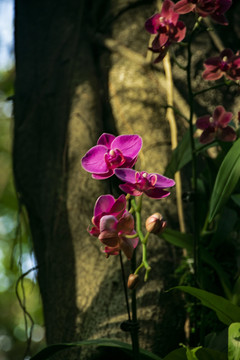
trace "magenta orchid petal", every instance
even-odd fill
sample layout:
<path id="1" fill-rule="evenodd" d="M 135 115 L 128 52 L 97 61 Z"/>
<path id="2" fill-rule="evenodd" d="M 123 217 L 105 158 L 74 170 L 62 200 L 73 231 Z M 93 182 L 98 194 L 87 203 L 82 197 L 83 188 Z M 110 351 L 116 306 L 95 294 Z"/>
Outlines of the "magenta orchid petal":
<path id="1" fill-rule="evenodd" d="M 133 186 L 135 185 L 127 184 L 123 184 L 119 185 L 119 188 L 123 191 L 133 196 L 138 196 L 142 195 L 143 192 L 138 190 L 137 191 L 135 187 Z"/>
<path id="2" fill-rule="evenodd" d="M 223 72 L 222 74 L 221 70 L 215 68 L 214 70 L 208 69 L 207 69 L 203 72 L 203 76 L 202 74 L 204 80 L 207 80 L 212 81 L 220 79 L 223 75 Z"/>
<path id="3" fill-rule="evenodd" d="M 214 110 L 213 117 L 214 121 L 217 122 L 218 126 L 224 127 L 223 128 L 227 126 L 227 125 L 231 120 L 233 116 L 234 115 L 230 112 L 226 112 L 223 106 L 219 106 Z"/>
<path id="4" fill-rule="evenodd" d="M 172 39 L 175 42 L 180 42 L 185 38 L 186 32 L 186 28 L 185 24 L 182 21 L 178 21 L 176 25 L 176 29 L 177 29 L 176 33 Z"/>
<path id="5" fill-rule="evenodd" d="M 185 14 L 190 12 L 194 10 L 195 6 L 195 4 L 190 2 L 187 0 L 182 0 L 177 3 L 176 3 L 174 7 L 174 11 L 178 13 L 179 14 Z"/>
<path id="6" fill-rule="evenodd" d="M 165 33 L 161 33 L 158 38 L 159 43 L 159 47 L 158 47 L 159 49 L 164 46 L 167 42 L 169 38 L 169 36 Z"/>
<path id="7" fill-rule="evenodd" d="M 210 125 L 210 115 L 206 115 L 206 116 L 201 117 L 197 119 L 196 123 L 196 127 L 199 129 L 203 130 L 207 129 Z"/>
<path id="8" fill-rule="evenodd" d="M 163 59 L 166 55 L 168 50 L 169 45 L 171 44 L 168 44 L 168 46 L 164 46 L 159 50 L 159 54 L 157 58 L 154 60 L 154 64 L 156 64 L 163 60 Z"/>
<path id="9" fill-rule="evenodd" d="M 164 190 L 160 188 L 155 188 L 151 189 L 145 190 L 145 193 L 148 197 L 156 199 L 160 199 L 166 197 L 170 195 L 170 192 Z"/>
<path id="10" fill-rule="evenodd" d="M 157 34 L 158 32 L 158 30 L 160 22 L 159 17 L 160 19 L 160 14 L 156 14 L 154 15 L 147 20 L 145 24 L 145 28 L 149 33 L 153 34 Z"/>
<path id="11" fill-rule="evenodd" d="M 112 149 L 117 148 L 115 149 L 119 149 L 122 153 L 124 157 L 135 158 L 138 154 L 141 149 L 142 145 L 142 139 L 140 136 L 136 135 L 121 135 L 117 137 L 116 137 L 112 143 Z"/>
<path id="12" fill-rule="evenodd" d="M 115 174 L 119 179 L 123 181 L 127 181 L 129 183 L 134 184 L 136 181 L 136 171 L 132 169 L 128 169 L 126 168 L 120 169 L 120 168 L 115 170 Z"/>
<path id="13" fill-rule="evenodd" d="M 214 127 L 210 126 L 210 127 L 204 130 L 199 139 L 199 140 L 202 144 L 206 144 L 210 143 L 215 139 L 216 135 Z"/>
<path id="14" fill-rule="evenodd" d="M 172 179 L 171 179 L 159 174 L 156 174 L 157 178 L 157 180 L 155 184 L 156 188 L 157 187 L 165 188 L 172 187 L 175 185 L 175 181 Z"/>
<path id="15" fill-rule="evenodd" d="M 203 73 L 203 78 L 206 80 L 215 80 L 219 79 L 223 76 L 224 76 L 229 79 L 234 80 L 239 80 L 240 78 L 240 57 L 238 53 L 238 52 L 234 55 L 233 51 L 230 49 L 224 49 L 220 54 L 218 57 L 213 57 L 208 59 L 204 62 L 205 70 Z"/>
<path id="16" fill-rule="evenodd" d="M 234 141 L 236 138 L 236 134 L 234 130 L 228 124 L 231 120 L 234 115 L 230 112 L 226 112 L 223 106 L 219 104 L 215 109 L 212 117 L 208 116 L 203 117 L 198 119 L 196 123 L 197 128 L 204 130 L 199 139 L 200 142 L 204 144 L 211 143 L 213 140 L 218 139 L 224 141 Z"/>
<path id="17" fill-rule="evenodd" d="M 114 231 L 112 230 L 116 231 L 118 221 L 117 220 L 114 215 L 106 215 L 102 217 L 99 224 L 100 233 L 104 231 L 109 231 L 107 230 Z"/>
<path id="18" fill-rule="evenodd" d="M 224 128 L 223 128 L 221 132 L 220 132 L 218 136 L 219 140 L 227 142 L 231 142 L 236 140 L 237 136 L 235 131 L 232 127 L 228 126 Z"/>
<path id="19" fill-rule="evenodd" d="M 221 25 L 226 25 L 224 26 L 228 25 L 228 21 L 226 17 L 224 16 L 226 15 L 220 14 L 212 14 L 210 15 L 212 19 L 213 20 Z"/>
<path id="20" fill-rule="evenodd" d="M 111 209 L 115 202 L 115 200 L 113 196 L 111 195 L 101 195 L 97 200 L 94 209 L 94 217 L 98 216 L 100 214 L 104 213 L 108 213 Z"/>
<path id="21" fill-rule="evenodd" d="M 161 16 L 168 20 L 171 19 L 172 15 L 172 10 L 174 5 L 172 1 L 169 0 L 165 0 L 163 3 L 161 11 Z"/>
<path id="22" fill-rule="evenodd" d="M 114 175 L 114 170 L 117 168 L 122 167 L 126 168 L 131 167 L 135 164 L 137 160 L 138 154 L 142 146 L 142 140 L 140 136 L 136 135 L 121 135 L 116 137 L 113 135 L 107 133 L 103 133 L 98 140 L 98 144 L 90 149 L 85 155 L 82 159 L 82 167 L 88 172 L 92 173 L 92 178 L 100 180 L 106 179 Z"/>
<path id="23" fill-rule="evenodd" d="M 161 11 L 160 13 L 156 14 L 146 21 L 145 26 L 146 30 L 151 33 L 156 35 L 152 43 L 152 48 L 148 48 L 155 53 L 159 54 L 153 63 L 159 63 L 165 56 L 168 50 L 168 47 L 174 42 L 178 42 L 182 41 L 185 36 L 186 32 L 186 26 L 182 21 L 178 21 L 179 15 L 178 13 L 174 11 L 174 3 L 170 0 L 164 0 Z"/>
<path id="24" fill-rule="evenodd" d="M 135 164 L 137 160 L 137 157 L 136 157 L 133 159 L 131 159 L 127 157 L 125 157 L 125 161 L 126 160 L 124 164 L 118 168 L 132 168 Z"/>
<path id="25" fill-rule="evenodd" d="M 115 136 L 111 134 L 105 133 L 103 133 L 100 137 L 97 142 L 97 145 L 102 145 L 106 146 L 109 149 L 111 149 L 111 144 L 115 138 Z"/>
<path id="26" fill-rule="evenodd" d="M 111 208 L 111 214 L 115 216 L 117 219 L 119 218 L 125 213 L 126 209 L 126 197 L 122 194 L 115 202 Z"/>
<path id="27" fill-rule="evenodd" d="M 112 247 L 116 247 L 118 245 L 119 241 L 119 239 L 116 231 L 112 230 L 106 230 L 101 232 L 98 238 L 103 244 Z"/>
<path id="28" fill-rule="evenodd" d="M 118 234 L 119 232 L 124 233 L 131 233 L 134 229 L 134 219 L 132 215 L 130 213 L 126 212 L 118 222 L 117 227 L 116 227 Z"/>
<path id="29" fill-rule="evenodd" d="M 102 173 L 106 173 L 108 172 L 108 168 L 106 163 L 104 160 L 104 156 L 106 152 L 107 148 L 105 146 L 101 145 L 96 145 L 90 149 L 82 159 L 82 166 L 85 170 L 89 172 L 98 174 Z"/>
<path id="30" fill-rule="evenodd" d="M 158 174 L 144 172 L 137 172 L 131 169 L 116 169 L 116 176 L 121 180 L 126 183 L 119 185 L 120 189 L 125 192 L 129 193 L 131 195 L 135 196 L 139 196 L 143 193 L 151 197 L 157 198 L 161 198 L 169 195 L 170 193 L 162 189 L 174 186 L 175 184 L 174 180 L 167 178 L 162 175 Z"/>
<path id="31" fill-rule="evenodd" d="M 134 251 L 134 247 L 133 246 L 132 241 L 128 241 L 131 239 L 121 238 L 120 237 L 120 242 L 119 244 L 120 248 L 124 253 L 129 260 L 131 259 Z"/>
<path id="32" fill-rule="evenodd" d="M 101 174 L 92 174 L 92 178 L 98 180 L 102 180 L 106 179 L 110 177 L 114 174 L 114 170 L 110 169 L 107 173 Z"/>

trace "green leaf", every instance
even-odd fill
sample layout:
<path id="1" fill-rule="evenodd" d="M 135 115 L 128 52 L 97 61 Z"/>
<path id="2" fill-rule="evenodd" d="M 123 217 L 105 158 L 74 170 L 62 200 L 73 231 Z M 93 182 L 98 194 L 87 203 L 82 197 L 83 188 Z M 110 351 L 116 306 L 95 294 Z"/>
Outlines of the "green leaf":
<path id="1" fill-rule="evenodd" d="M 206 291 L 192 287 L 188 286 L 177 286 L 172 289 L 177 289 L 183 291 L 192 295 L 199 299 L 203 305 L 215 311 L 220 321 L 227 325 L 229 325 L 234 322 L 240 322 L 240 307 L 233 304 L 229 301 L 222 297 Z"/>
<path id="2" fill-rule="evenodd" d="M 236 205 L 240 207 L 240 194 L 233 194 L 231 197 L 233 201 L 234 201 Z"/>
<path id="3" fill-rule="evenodd" d="M 234 323 L 229 326 L 228 339 L 228 360 L 239 360 L 240 358 L 240 323 Z"/>
<path id="4" fill-rule="evenodd" d="M 182 348 L 177 349 L 168 354 L 163 360 L 187 360 L 191 359 L 206 360 L 227 360 L 227 356 L 226 354 L 219 351 L 213 350 L 211 349 L 198 347 L 191 350 L 188 347 L 188 352 L 186 351 L 186 347 L 182 347 Z M 196 357 L 189 358 L 190 355 L 194 355 Z M 197 359 L 196 356 L 196 351 L 197 353 Z"/>
<path id="5" fill-rule="evenodd" d="M 240 139 L 238 139 L 233 145 L 225 157 L 219 169 L 215 182 L 210 202 L 209 219 L 210 223 L 218 212 L 219 213 L 223 206 L 228 200 L 240 178 Z"/>
<path id="6" fill-rule="evenodd" d="M 187 131 L 180 142 L 179 143 L 176 149 L 173 151 L 171 159 L 167 167 L 165 172 L 165 176 L 172 178 L 174 177 L 175 172 L 176 172 L 189 162 L 190 162 L 192 158 L 191 154 L 190 133 L 191 132 Z"/>
<path id="7" fill-rule="evenodd" d="M 193 238 L 191 234 L 182 233 L 178 231 L 167 228 L 159 237 L 160 237 L 172 244 L 176 246 L 178 246 L 182 248 L 186 248 L 189 252 L 192 252 L 193 248 Z"/>
<path id="8" fill-rule="evenodd" d="M 32 357 L 30 360 L 43 360 L 48 359 L 58 352 L 59 352 L 68 348 L 70 349 L 71 348 L 81 346 L 89 346 L 106 347 L 117 348 L 121 350 L 129 352 L 131 355 L 132 351 L 132 346 L 129 344 L 121 342 L 117 340 L 107 339 L 101 338 L 103 339 L 90 340 L 86 340 L 78 342 L 68 343 L 63 343 L 51 345 L 45 348 Z M 139 351 L 141 355 L 141 359 L 146 360 L 150 359 L 155 360 L 161 360 L 161 358 L 154 354 L 146 350 L 140 349 Z"/>

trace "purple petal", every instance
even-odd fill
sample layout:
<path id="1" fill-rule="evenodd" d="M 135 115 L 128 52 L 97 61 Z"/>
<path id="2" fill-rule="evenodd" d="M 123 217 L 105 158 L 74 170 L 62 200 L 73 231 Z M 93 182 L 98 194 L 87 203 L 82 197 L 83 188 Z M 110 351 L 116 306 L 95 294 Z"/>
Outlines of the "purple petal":
<path id="1" fill-rule="evenodd" d="M 206 144 L 210 143 L 215 139 L 216 135 L 214 127 L 210 126 L 208 128 L 204 130 L 199 139 L 199 140 L 202 144 Z"/>
<path id="2" fill-rule="evenodd" d="M 136 190 L 135 186 L 130 184 L 121 184 L 123 185 L 119 185 L 119 188 L 123 191 L 133 196 L 138 196 L 142 195 L 143 192 L 138 190 Z"/>
<path id="3" fill-rule="evenodd" d="M 106 215 L 101 218 L 99 226 L 100 232 L 100 233 L 106 230 L 114 230 L 116 231 L 117 224 L 118 222 L 116 218 L 112 215 Z"/>
<path id="4" fill-rule="evenodd" d="M 216 68 L 214 70 L 208 69 L 205 70 L 202 75 L 204 80 L 208 80 L 211 81 L 219 79 L 223 76 L 223 72 L 220 69 Z"/>
<path id="5" fill-rule="evenodd" d="M 216 66 L 218 68 L 222 59 L 220 56 L 216 56 L 218 57 L 211 57 L 207 59 L 204 61 L 204 65 L 208 68 L 208 66 L 212 66 L 209 68 L 213 70 Z"/>
<path id="6" fill-rule="evenodd" d="M 119 149 L 122 153 L 124 157 L 135 158 L 138 154 L 141 149 L 142 145 L 142 140 L 140 136 L 136 135 L 121 135 L 117 137 L 116 137 L 112 143 L 111 148 L 114 149 Z"/>
<path id="7" fill-rule="evenodd" d="M 157 34 L 160 23 L 159 19 L 161 15 L 158 13 L 154 15 L 147 20 L 145 24 L 145 28 L 149 33 L 153 34 Z"/>
<path id="8" fill-rule="evenodd" d="M 159 54 L 157 58 L 154 60 L 154 64 L 158 63 L 163 60 L 163 59 L 166 55 L 169 47 L 171 44 L 172 43 L 168 43 L 168 46 L 167 44 L 164 46 L 159 50 Z"/>
<path id="9" fill-rule="evenodd" d="M 115 200 L 113 196 L 111 195 L 101 195 L 97 200 L 95 204 L 94 211 L 94 217 L 95 217 L 104 213 L 109 213 L 111 209 L 115 202 Z M 95 225 L 97 225 L 96 222 Z"/>
<path id="10" fill-rule="evenodd" d="M 218 139 L 222 141 L 228 142 L 235 141 L 237 136 L 236 137 L 236 133 L 232 127 L 228 126 L 224 128 L 223 128 L 221 132 L 218 135 Z"/>
<path id="11" fill-rule="evenodd" d="M 117 246 L 119 242 L 119 238 L 116 231 L 107 230 L 102 232 L 101 232 L 98 238 L 104 245 L 106 245 L 110 247 L 115 247 Z"/>
<path id="12" fill-rule="evenodd" d="M 210 125 L 210 116 L 208 115 L 201 117 L 197 119 L 196 123 L 196 127 L 199 129 L 203 130 L 207 129 Z"/>
<path id="13" fill-rule="evenodd" d="M 111 144 L 115 138 L 115 136 L 111 134 L 105 133 L 103 133 L 98 140 L 97 145 L 103 145 L 107 147 L 107 149 L 111 149 Z"/>
<path id="14" fill-rule="evenodd" d="M 126 212 L 118 222 L 117 226 L 116 228 L 118 233 L 120 232 L 124 234 L 124 233 L 128 234 L 132 232 L 134 229 L 134 219 L 132 215 L 130 213 Z"/>
<path id="15" fill-rule="evenodd" d="M 226 15 L 220 14 L 216 14 L 214 13 L 209 16 L 216 22 L 222 25 L 226 25 L 224 26 L 228 25 L 228 21 L 226 17 L 224 16 Z"/>
<path id="16" fill-rule="evenodd" d="M 152 174 L 157 176 L 157 180 L 155 184 L 155 187 L 164 188 L 166 188 L 171 187 L 175 185 L 175 181 L 174 180 L 163 176 L 164 175 L 156 174 Z"/>
<path id="17" fill-rule="evenodd" d="M 108 169 L 110 170 L 106 173 L 102 174 L 92 174 L 92 178 L 98 180 L 102 180 L 106 179 L 110 177 L 114 174 L 114 171 L 112 169 Z"/>
<path id="18" fill-rule="evenodd" d="M 159 36 L 158 40 L 159 42 L 159 48 L 163 47 L 167 42 L 169 38 L 169 35 L 166 33 L 161 33 Z"/>
<path id="19" fill-rule="evenodd" d="M 160 199 L 166 197 L 170 195 L 170 192 L 164 190 L 159 188 L 152 188 L 154 189 L 149 189 L 143 192 L 146 194 L 146 195 L 152 198 L 156 199 Z"/>
<path id="20" fill-rule="evenodd" d="M 160 50 L 159 35 L 160 37 L 159 33 L 154 39 L 152 43 L 152 51 L 157 52 Z"/>
<path id="21" fill-rule="evenodd" d="M 125 163 L 121 166 L 119 167 L 122 168 L 132 168 L 135 164 L 136 162 L 138 157 L 136 157 L 133 159 L 126 157 L 125 158 Z"/>
<path id="22" fill-rule="evenodd" d="M 175 25 L 179 17 L 179 15 L 178 14 L 174 12 L 174 3 L 172 1 L 168 0 L 164 0 L 162 7 L 161 14 L 160 12 L 161 17 L 166 18 L 164 19 L 169 20 Z"/>
<path id="23" fill-rule="evenodd" d="M 107 151 L 106 147 L 102 145 L 96 145 L 90 149 L 82 159 L 82 167 L 87 171 L 91 173 L 101 174 L 103 173 L 107 173 L 108 171 L 107 165 L 104 159 L 104 155 Z"/>
<path id="24" fill-rule="evenodd" d="M 231 6 L 232 4 L 232 0 L 219 0 L 218 3 L 218 12 L 222 14 L 223 13 L 227 11 Z"/>
<path id="25" fill-rule="evenodd" d="M 118 219 L 123 215 L 126 210 L 126 198 L 123 194 L 119 196 L 119 197 L 115 202 L 111 208 L 111 214 L 115 216 Z"/>
<path id="26" fill-rule="evenodd" d="M 190 12 L 197 6 L 194 4 L 187 1 L 189 0 L 182 0 L 177 3 L 176 3 L 174 7 L 174 11 L 178 13 L 179 14 L 185 14 Z"/>
<path id="27" fill-rule="evenodd" d="M 181 21 L 178 21 L 176 25 L 176 29 L 177 31 L 173 38 L 170 39 L 174 41 L 176 42 L 180 42 L 185 38 L 186 32 L 186 28 L 185 24 Z"/>
<path id="28" fill-rule="evenodd" d="M 116 169 L 115 170 L 115 175 L 121 180 L 125 182 L 131 183 L 132 184 L 136 183 L 136 171 L 132 169 L 122 168 L 123 169 L 120 168 Z"/>
<path id="29" fill-rule="evenodd" d="M 213 114 L 213 118 L 215 122 L 223 128 L 227 126 L 227 125 L 231 120 L 233 116 L 234 115 L 230 112 L 226 112 L 223 106 L 220 106 L 216 107 Z"/>
<path id="30" fill-rule="evenodd" d="M 131 259 L 134 251 L 133 245 L 131 241 L 129 241 L 130 239 L 123 238 L 121 237 L 119 242 L 120 248 L 124 253 L 129 260 Z"/>
<path id="31" fill-rule="evenodd" d="M 225 50 L 221 51 L 220 56 L 221 60 L 225 57 L 227 57 L 228 60 L 232 58 L 234 55 L 233 51 L 231 49 L 227 48 L 228 49 L 223 49 Z"/>

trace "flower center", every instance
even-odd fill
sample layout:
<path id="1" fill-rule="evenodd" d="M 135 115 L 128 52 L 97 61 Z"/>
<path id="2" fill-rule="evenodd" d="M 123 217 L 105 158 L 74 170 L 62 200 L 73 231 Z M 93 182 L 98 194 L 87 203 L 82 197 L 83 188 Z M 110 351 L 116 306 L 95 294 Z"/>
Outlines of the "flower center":
<path id="1" fill-rule="evenodd" d="M 119 167 L 125 163 L 125 159 L 121 151 L 117 149 L 110 149 L 105 155 L 105 160 L 109 169 L 114 169 Z"/>
<path id="2" fill-rule="evenodd" d="M 229 69 L 230 65 L 227 63 L 227 59 L 228 60 L 226 56 L 224 56 L 220 64 L 220 69 L 225 72 Z"/>
<path id="3" fill-rule="evenodd" d="M 136 177 L 137 189 L 140 191 L 148 190 L 149 188 L 153 188 L 157 180 L 157 176 L 154 174 L 149 174 L 145 172 L 140 172 L 142 173 L 136 172 L 135 179 Z"/>

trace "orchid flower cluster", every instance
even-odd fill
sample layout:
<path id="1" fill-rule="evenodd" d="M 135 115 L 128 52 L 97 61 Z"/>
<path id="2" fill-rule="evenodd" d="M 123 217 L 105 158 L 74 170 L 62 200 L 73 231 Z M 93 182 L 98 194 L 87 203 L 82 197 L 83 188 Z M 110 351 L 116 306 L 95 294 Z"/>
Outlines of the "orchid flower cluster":
<path id="1" fill-rule="evenodd" d="M 146 30 L 150 33 L 156 35 L 152 42 L 152 47 L 148 48 L 154 53 L 158 53 L 157 57 L 154 61 L 155 64 L 161 61 L 166 55 L 169 48 L 172 43 L 180 43 L 185 38 L 186 32 L 186 27 L 183 22 L 178 20 L 180 14 L 185 14 L 190 12 L 194 12 L 199 15 L 199 21 L 208 16 L 220 25 L 229 25 L 225 13 L 231 6 L 233 0 L 180 0 L 175 4 L 170 0 L 164 0 L 162 7 L 161 12 L 154 15 L 147 20 L 145 24 Z M 215 109 L 212 116 L 208 115 L 203 116 L 197 119 L 196 128 L 203 130 L 199 139 L 200 143 L 207 144 L 217 140 L 228 142 L 234 141 L 237 137 L 236 132 L 229 124 L 233 117 L 232 113 L 226 111 L 223 106 L 219 105 Z M 204 65 L 205 69 L 202 75 L 203 79 L 209 81 L 214 81 L 224 77 L 228 80 L 235 82 L 240 81 L 240 53 L 238 50 L 235 55 L 232 50 L 227 48 L 222 51 L 218 56 L 210 57 L 204 61 Z"/>
<path id="2" fill-rule="evenodd" d="M 127 198 L 134 197 L 140 197 L 144 194 L 153 199 L 160 199 L 169 196 L 170 192 L 165 189 L 175 185 L 175 181 L 156 173 L 139 172 L 132 169 L 136 162 L 139 153 L 142 147 L 142 138 L 137 135 L 121 135 L 116 137 L 112 134 L 104 133 L 99 138 L 96 146 L 92 147 L 82 158 L 82 167 L 88 172 L 92 174 L 92 178 L 100 180 L 109 178 L 115 174 L 123 183 L 119 186 L 122 191 L 128 194 L 127 197 L 122 194 L 116 199 L 110 194 L 100 196 L 95 203 L 94 214 L 92 220 L 93 227 L 88 230 L 91 235 L 97 237 L 104 246 L 103 252 L 108 256 L 111 255 L 117 255 L 122 251 L 128 259 L 132 258 L 134 250 L 139 242 L 139 238 L 145 248 L 148 236 L 150 232 L 156 233 L 161 231 L 166 227 L 166 223 L 160 214 L 155 214 L 147 220 L 146 225 L 148 232 L 144 238 L 141 230 L 136 232 L 134 218 L 132 213 L 140 210 L 135 201 L 133 201 L 131 210 L 127 211 Z M 149 272 L 150 268 L 144 254 L 143 264 L 139 269 L 144 266 Z"/>

